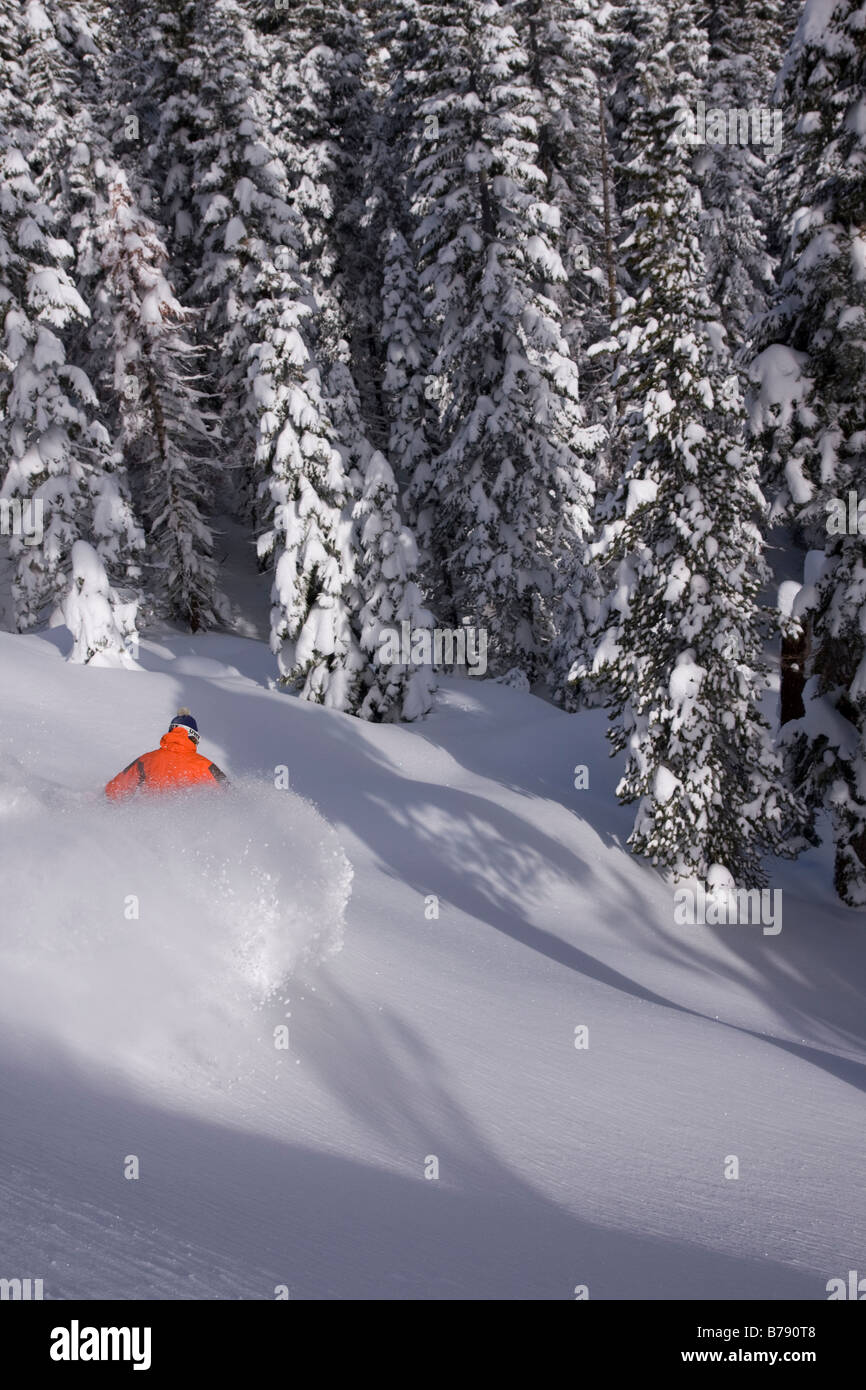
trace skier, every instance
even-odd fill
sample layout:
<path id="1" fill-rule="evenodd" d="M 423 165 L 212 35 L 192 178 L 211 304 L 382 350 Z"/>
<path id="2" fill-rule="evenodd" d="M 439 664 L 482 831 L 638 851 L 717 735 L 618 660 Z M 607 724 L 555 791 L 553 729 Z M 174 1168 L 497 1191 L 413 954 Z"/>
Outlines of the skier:
<path id="1" fill-rule="evenodd" d="M 201 735 L 196 722 L 187 708 L 181 708 L 171 722 L 168 732 L 162 737 L 159 749 L 144 754 L 135 760 L 105 786 L 105 795 L 112 800 L 122 800 L 138 792 L 163 793 L 198 785 L 228 785 L 225 775 L 216 765 L 195 751 Z"/>

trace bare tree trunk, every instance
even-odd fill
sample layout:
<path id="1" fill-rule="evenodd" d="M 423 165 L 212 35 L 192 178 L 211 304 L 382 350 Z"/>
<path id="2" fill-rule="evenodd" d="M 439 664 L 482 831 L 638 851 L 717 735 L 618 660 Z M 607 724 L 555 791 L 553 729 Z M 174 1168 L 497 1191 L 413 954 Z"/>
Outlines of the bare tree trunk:
<path id="1" fill-rule="evenodd" d="M 783 636 L 781 645 L 780 694 L 780 724 L 784 725 L 788 722 L 802 718 L 805 713 L 803 694 L 806 681 L 806 665 L 810 647 L 808 626 L 804 624 L 802 631 L 798 636 Z"/>

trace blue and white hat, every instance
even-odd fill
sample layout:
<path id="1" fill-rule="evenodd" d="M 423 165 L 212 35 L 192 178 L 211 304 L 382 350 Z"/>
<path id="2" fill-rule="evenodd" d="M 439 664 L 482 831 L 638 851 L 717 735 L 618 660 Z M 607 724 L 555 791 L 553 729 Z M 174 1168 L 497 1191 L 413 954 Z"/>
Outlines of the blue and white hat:
<path id="1" fill-rule="evenodd" d="M 191 715 L 190 710 L 184 707 L 178 710 L 169 727 L 169 732 L 177 727 L 184 728 L 195 745 L 199 743 L 200 737 L 197 722 Z"/>

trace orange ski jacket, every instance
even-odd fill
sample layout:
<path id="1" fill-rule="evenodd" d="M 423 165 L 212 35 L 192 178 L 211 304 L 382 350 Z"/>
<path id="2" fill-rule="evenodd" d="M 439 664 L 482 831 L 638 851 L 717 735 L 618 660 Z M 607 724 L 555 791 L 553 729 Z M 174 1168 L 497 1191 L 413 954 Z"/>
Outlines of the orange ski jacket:
<path id="1" fill-rule="evenodd" d="M 225 774 L 212 762 L 200 755 L 183 727 L 177 727 L 162 736 L 159 749 L 144 754 L 133 762 L 106 785 L 104 794 L 112 800 L 122 800 L 138 792 L 164 793 L 199 784 L 228 784 Z"/>

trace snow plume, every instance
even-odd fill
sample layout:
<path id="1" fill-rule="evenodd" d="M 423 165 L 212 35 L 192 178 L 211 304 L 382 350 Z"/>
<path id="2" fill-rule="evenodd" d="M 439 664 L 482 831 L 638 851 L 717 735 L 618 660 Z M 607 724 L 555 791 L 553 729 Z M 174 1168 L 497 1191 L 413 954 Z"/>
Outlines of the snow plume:
<path id="1" fill-rule="evenodd" d="M 202 1075 L 218 1081 L 236 1073 L 244 1036 L 257 1048 L 274 1048 L 273 1021 L 263 1010 L 297 966 L 313 964 L 339 951 L 352 871 L 336 836 L 312 806 L 288 790 L 234 783 L 227 793 L 204 791 L 110 805 L 101 798 L 89 799 L 28 777 L 12 758 L 4 761 L 0 779 L 0 862 L 5 907 L 0 922 L 0 1015 L 22 1036 L 60 1045 L 85 1063 L 156 1079 L 168 1069 L 184 1081 Z"/>

